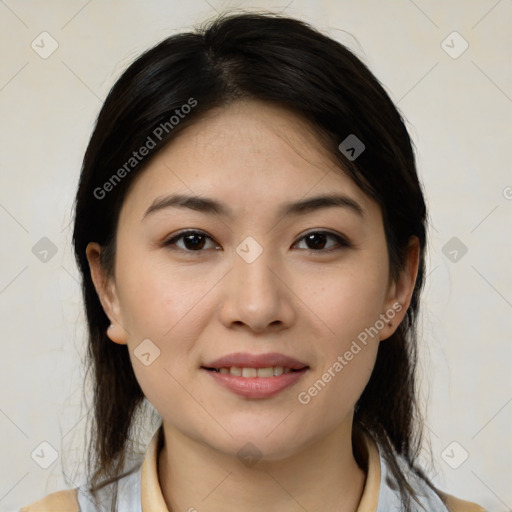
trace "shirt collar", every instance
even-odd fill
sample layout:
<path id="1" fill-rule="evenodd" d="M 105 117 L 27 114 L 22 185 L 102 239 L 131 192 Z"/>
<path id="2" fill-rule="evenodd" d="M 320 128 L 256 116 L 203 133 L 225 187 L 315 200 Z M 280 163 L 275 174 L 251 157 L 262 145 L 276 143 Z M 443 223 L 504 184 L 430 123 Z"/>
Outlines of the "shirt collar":
<path id="1" fill-rule="evenodd" d="M 158 455 L 163 445 L 163 427 L 160 427 L 154 435 L 148 447 L 142 467 L 141 490 L 142 512 L 168 512 L 158 479 Z M 365 435 L 363 437 L 368 455 L 366 480 L 362 496 L 357 512 L 371 512 L 377 510 L 379 495 L 381 474 L 379 452 L 374 442 L 369 436 Z"/>
<path id="2" fill-rule="evenodd" d="M 163 427 L 161 426 L 154 435 L 147 449 L 144 461 L 142 466 L 141 485 L 141 499 L 143 512 L 168 512 L 167 506 L 163 497 L 158 478 L 158 455 L 163 445 Z"/>

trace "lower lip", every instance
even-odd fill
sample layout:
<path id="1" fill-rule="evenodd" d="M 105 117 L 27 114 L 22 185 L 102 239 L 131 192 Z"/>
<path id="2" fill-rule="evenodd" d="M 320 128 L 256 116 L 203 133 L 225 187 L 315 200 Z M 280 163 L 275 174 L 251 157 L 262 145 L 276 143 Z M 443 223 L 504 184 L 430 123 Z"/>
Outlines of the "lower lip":
<path id="1" fill-rule="evenodd" d="M 259 399 L 271 397 L 292 386 L 298 382 L 306 372 L 307 368 L 299 371 L 283 374 L 279 376 L 269 377 L 253 377 L 247 378 L 228 374 L 224 374 L 213 371 L 205 370 L 217 383 L 232 392 L 244 397 L 254 399 Z"/>

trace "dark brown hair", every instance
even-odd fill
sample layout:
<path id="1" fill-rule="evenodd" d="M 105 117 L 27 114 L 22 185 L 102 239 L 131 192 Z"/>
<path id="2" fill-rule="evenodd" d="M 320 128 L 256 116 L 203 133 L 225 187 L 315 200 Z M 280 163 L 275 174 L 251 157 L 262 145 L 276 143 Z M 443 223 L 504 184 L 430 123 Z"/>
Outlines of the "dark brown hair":
<path id="1" fill-rule="evenodd" d="M 356 406 L 353 434 L 354 448 L 363 429 L 376 440 L 390 464 L 405 503 L 416 498 L 397 462 L 397 455 L 403 456 L 417 473 L 422 473 L 413 467 L 421 445 L 422 429 L 416 394 L 416 324 L 424 275 L 424 254 L 426 242 L 426 207 L 417 174 L 412 144 L 402 118 L 383 87 L 362 62 L 346 47 L 298 20 L 273 14 L 221 15 L 198 31 L 171 36 L 136 59 L 113 86 L 100 112 L 85 155 L 76 201 L 74 236 L 74 248 L 81 273 L 89 333 L 88 360 L 94 383 L 94 421 L 89 449 L 91 489 L 100 487 L 102 482 L 118 479 L 125 464 L 137 413 L 143 408 L 144 395 L 135 377 L 126 346 L 111 343 L 106 334 L 109 321 L 101 305 L 91 279 L 85 250 L 88 242 L 97 242 L 103 247 L 102 262 L 107 272 L 113 272 L 116 231 L 119 212 L 131 183 L 160 149 L 181 131 L 215 108 L 242 99 L 258 99 L 288 107 L 309 122 L 326 142 L 329 151 L 339 164 L 339 172 L 345 172 L 381 206 L 392 276 L 396 277 L 401 269 L 410 238 L 417 237 L 421 248 L 419 271 L 410 306 L 404 320 L 390 339 L 380 345 L 373 373 Z M 351 133 L 364 143 L 365 151 L 354 161 L 337 147 Z M 149 136 L 155 143 L 149 155 L 127 167 L 133 152 L 147 144 Z M 170 121 L 185 105 L 193 106 L 177 123 Z M 356 460 L 362 458 L 355 447 Z"/>

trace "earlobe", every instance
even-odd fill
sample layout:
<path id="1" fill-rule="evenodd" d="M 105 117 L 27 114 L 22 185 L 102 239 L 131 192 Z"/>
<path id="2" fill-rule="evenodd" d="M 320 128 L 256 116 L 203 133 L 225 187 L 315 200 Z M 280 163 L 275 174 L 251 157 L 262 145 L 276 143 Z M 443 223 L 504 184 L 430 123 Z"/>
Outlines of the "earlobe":
<path id="1" fill-rule="evenodd" d="M 118 301 L 116 288 L 112 278 L 106 274 L 106 272 L 101 263 L 100 257 L 102 248 L 99 244 L 92 242 L 87 245 L 86 254 L 89 265 L 92 280 L 98 296 L 104 311 L 111 323 L 106 332 L 107 336 L 114 342 L 120 344 L 126 344 L 126 332 L 121 325 L 120 318 L 119 301 Z"/>
<path id="2" fill-rule="evenodd" d="M 381 331 L 381 340 L 387 339 L 395 332 L 405 316 L 409 307 L 414 290 L 418 273 L 420 257 L 420 246 L 418 237 L 414 236 L 410 238 L 404 263 L 397 279 L 393 281 L 390 285 L 388 296 L 385 306 L 386 325 Z"/>
<path id="3" fill-rule="evenodd" d="M 106 333 L 110 340 L 118 344 L 122 344 L 123 345 L 127 344 L 126 335 L 126 331 L 118 324 L 113 324 L 111 323 L 107 329 Z"/>

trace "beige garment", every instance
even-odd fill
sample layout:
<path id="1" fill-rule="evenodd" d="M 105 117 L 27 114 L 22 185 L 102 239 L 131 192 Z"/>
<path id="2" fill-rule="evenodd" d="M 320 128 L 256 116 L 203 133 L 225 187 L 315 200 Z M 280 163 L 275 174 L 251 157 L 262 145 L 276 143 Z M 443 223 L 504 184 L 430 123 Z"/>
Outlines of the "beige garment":
<path id="1" fill-rule="evenodd" d="M 163 497 L 158 478 L 157 463 L 162 441 L 163 430 L 160 428 L 153 437 L 148 447 L 142 467 L 141 490 L 142 512 L 169 512 Z M 378 450 L 374 442 L 370 438 L 365 437 L 366 446 L 368 451 L 368 470 L 364 490 L 357 512 L 376 512 L 378 503 L 380 482 L 380 462 Z M 79 504 L 77 498 L 77 488 L 53 493 L 38 501 L 21 509 L 20 512 L 80 512 Z M 437 491 L 450 512 L 486 512 L 483 508 L 476 504 L 461 500 L 450 495 Z"/>

